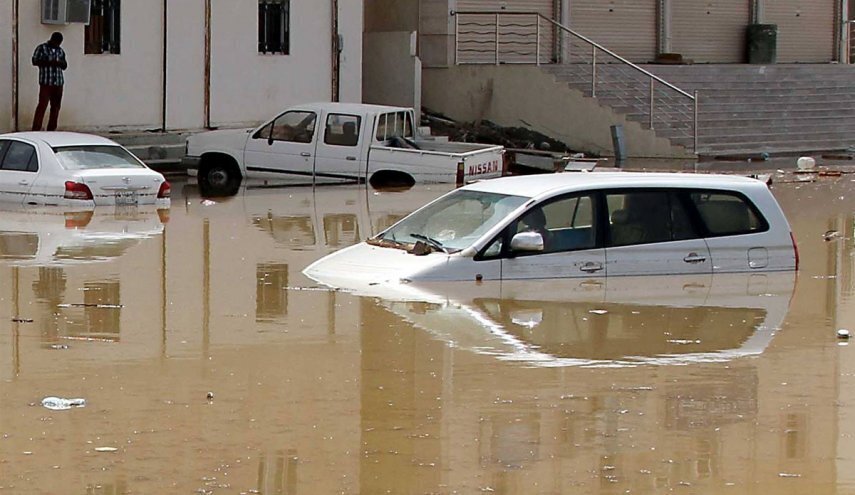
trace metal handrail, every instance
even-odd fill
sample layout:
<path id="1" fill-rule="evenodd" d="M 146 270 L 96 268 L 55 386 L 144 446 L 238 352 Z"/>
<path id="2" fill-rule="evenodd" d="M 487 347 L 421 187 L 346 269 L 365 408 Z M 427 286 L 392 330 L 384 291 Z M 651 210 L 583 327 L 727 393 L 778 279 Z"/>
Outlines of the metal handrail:
<path id="1" fill-rule="evenodd" d="M 459 15 L 493 15 L 495 20 L 495 63 L 500 65 L 500 28 L 500 16 L 536 16 L 536 65 L 540 65 L 540 48 L 541 36 L 540 19 L 544 20 L 559 30 L 576 38 L 592 47 L 591 68 L 591 91 L 592 97 L 596 97 L 597 55 L 598 50 L 604 53 L 641 74 L 649 79 L 649 125 L 652 130 L 654 126 L 654 86 L 657 82 L 691 101 L 693 105 L 693 150 L 696 154 L 698 150 L 698 125 L 699 99 L 697 90 L 692 94 L 633 63 L 596 42 L 549 18 L 537 12 L 477 11 L 467 11 L 457 10 L 450 13 L 455 19 L 455 47 L 454 51 L 455 65 L 459 65 Z"/>

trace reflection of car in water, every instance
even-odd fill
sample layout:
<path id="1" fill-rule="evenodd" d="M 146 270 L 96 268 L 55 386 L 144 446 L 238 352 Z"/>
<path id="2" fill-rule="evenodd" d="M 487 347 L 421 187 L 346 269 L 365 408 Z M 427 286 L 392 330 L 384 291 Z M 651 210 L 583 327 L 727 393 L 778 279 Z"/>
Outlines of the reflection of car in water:
<path id="1" fill-rule="evenodd" d="M 384 292 L 383 286 L 367 286 L 355 293 L 387 298 L 380 303 L 391 311 L 457 347 L 495 356 L 500 359 L 541 366 L 664 364 L 727 360 L 761 353 L 766 348 L 786 316 L 795 283 L 794 273 L 769 273 L 666 277 L 624 277 L 601 283 L 594 281 L 498 282 L 410 285 L 405 292 Z"/>
<path id="2" fill-rule="evenodd" d="M 163 230 L 163 224 L 168 218 L 168 210 L 139 207 L 122 208 L 97 208 L 81 210 L 15 209 L 0 211 L 0 263 L 16 265 L 61 265 L 105 260 L 120 256 L 128 249 L 144 239 L 161 234 Z"/>

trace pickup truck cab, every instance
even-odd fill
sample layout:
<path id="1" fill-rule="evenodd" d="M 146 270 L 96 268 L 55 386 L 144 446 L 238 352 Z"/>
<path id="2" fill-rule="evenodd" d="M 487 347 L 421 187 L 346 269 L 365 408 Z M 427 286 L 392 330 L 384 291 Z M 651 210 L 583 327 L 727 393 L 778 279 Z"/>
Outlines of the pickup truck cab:
<path id="1" fill-rule="evenodd" d="M 411 108 L 361 104 L 333 103 L 311 103 L 290 108 L 254 129 L 209 131 L 188 137 L 184 165 L 197 169 L 200 186 L 233 194 L 242 179 L 252 179 L 321 182 L 363 182 L 410 185 L 416 182 L 439 183 L 498 177 L 502 175 L 504 150 L 501 146 L 455 142 L 444 142 L 422 139 L 417 134 L 414 113 Z"/>

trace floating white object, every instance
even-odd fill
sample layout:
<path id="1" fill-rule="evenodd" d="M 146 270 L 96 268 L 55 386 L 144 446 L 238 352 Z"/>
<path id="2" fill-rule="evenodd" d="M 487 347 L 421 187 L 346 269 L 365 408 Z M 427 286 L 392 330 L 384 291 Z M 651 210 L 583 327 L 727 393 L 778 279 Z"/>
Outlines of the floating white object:
<path id="1" fill-rule="evenodd" d="M 96 447 L 94 450 L 97 452 L 114 452 L 118 450 L 117 448 L 113 447 Z"/>
<path id="2" fill-rule="evenodd" d="M 71 399 L 56 397 L 45 397 L 41 402 L 43 407 L 53 410 L 67 410 L 76 407 L 85 407 L 86 403 L 85 399 L 81 398 L 75 398 Z"/>
<path id="3" fill-rule="evenodd" d="M 797 168 L 800 170 L 813 170 L 816 164 L 814 158 L 808 156 L 804 156 L 797 159 Z"/>
<path id="4" fill-rule="evenodd" d="M 845 329 L 838 329 L 837 332 L 837 337 L 841 339 L 848 339 L 850 338 L 850 334 L 849 330 Z"/>

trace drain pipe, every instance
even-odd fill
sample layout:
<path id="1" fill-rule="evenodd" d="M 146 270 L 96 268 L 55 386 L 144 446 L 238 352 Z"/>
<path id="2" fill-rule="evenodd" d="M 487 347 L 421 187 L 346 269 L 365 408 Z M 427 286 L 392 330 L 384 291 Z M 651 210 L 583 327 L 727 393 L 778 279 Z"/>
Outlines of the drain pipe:
<path id="1" fill-rule="evenodd" d="M 16 132 L 19 131 L 19 0 L 14 0 L 12 4 L 12 123 L 12 130 Z"/>
<path id="2" fill-rule="evenodd" d="M 338 13 L 339 4 L 339 0 L 331 0 L 331 30 L 332 36 L 331 40 L 332 54 L 331 66 L 332 70 L 331 83 L 331 102 L 338 102 L 340 98 L 340 56 L 342 48 L 341 43 L 341 38 L 339 34 L 339 11 Z"/>
<path id="3" fill-rule="evenodd" d="M 211 0 L 205 0 L 205 29 L 204 52 L 204 126 L 207 130 L 211 128 L 211 22 L 212 10 Z"/>
<path id="4" fill-rule="evenodd" d="M 167 0 L 163 0 L 162 9 L 163 18 L 162 19 L 162 32 L 163 36 L 162 43 L 162 91 L 161 112 L 162 114 L 161 131 L 165 132 L 167 128 L 167 75 L 168 61 L 167 57 L 168 41 L 168 5 Z"/>

